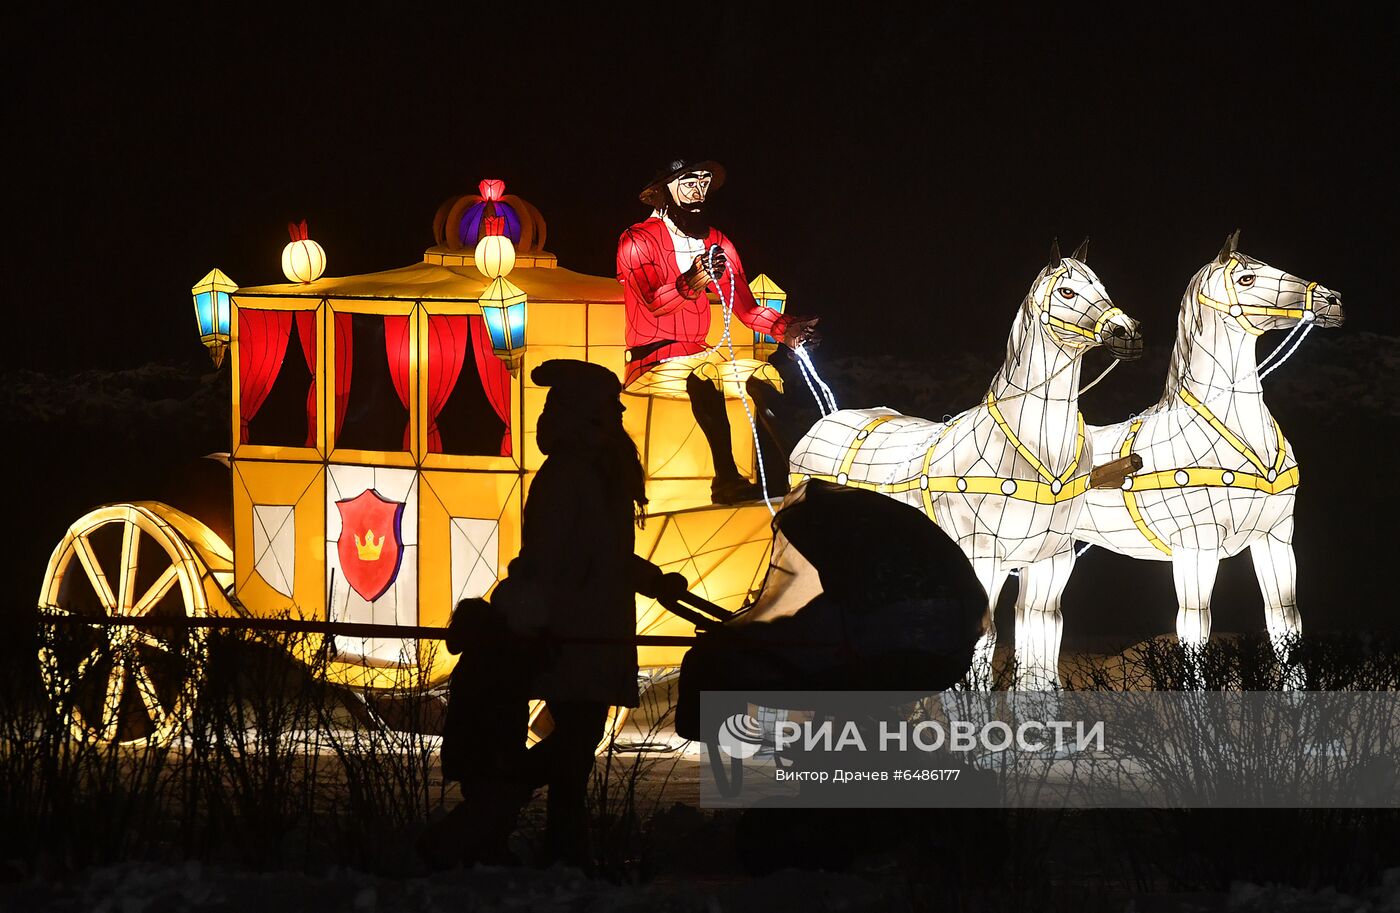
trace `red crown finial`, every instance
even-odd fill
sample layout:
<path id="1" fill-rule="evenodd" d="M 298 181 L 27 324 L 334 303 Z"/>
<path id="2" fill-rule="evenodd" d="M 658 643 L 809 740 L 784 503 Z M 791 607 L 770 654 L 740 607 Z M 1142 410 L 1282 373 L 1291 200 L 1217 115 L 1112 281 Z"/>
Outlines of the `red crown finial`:
<path id="1" fill-rule="evenodd" d="M 487 216 L 482 221 L 482 227 L 480 233 L 482 237 L 501 236 L 505 235 L 505 218 L 502 216 Z"/>
<path id="2" fill-rule="evenodd" d="M 304 218 L 299 224 L 295 223 L 288 223 L 288 232 L 292 242 L 308 240 L 308 234 L 307 223 Z"/>
<path id="3" fill-rule="evenodd" d="M 497 179 L 485 179 L 480 182 L 479 187 L 480 194 L 484 200 L 491 202 L 500 201 L 504 194 L 504 190 L 505 186 L 504 181 Z"/>

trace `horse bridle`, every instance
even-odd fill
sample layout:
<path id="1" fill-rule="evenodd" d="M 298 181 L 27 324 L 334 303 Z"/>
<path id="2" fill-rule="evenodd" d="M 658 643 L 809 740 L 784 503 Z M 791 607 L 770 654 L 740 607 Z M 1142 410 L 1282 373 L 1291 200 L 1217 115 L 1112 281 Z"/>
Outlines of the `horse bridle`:
<path id="1" fill-rule="evenodd" d="M 1060 266 L 1049 275 L 1046 291 L 1040 299 L 1032 298 L 1032 302 L 1039 315 L 1038 320 L 1048 333 L 1053 327 L 1085 338 L 1096 344 L 1103 343 L 1103 327 L 1115 317 L 1124 314 L 1122 310 L 1115 306 L 1107 308 L 1096 322 L 1093 330 L 1087 330 L 1075 324 L 1054 316 L 1050 312 L 1054 291 L 1061 278 L 1068 273 L 1070 267 Z"/>
<path id="2" fill-rule="evenodd" d="M 1316 318 L 1313 299 L 1318 282 L 1309 282 L 1306 286 L 1303 306 L 1290 308 L 1240 304 L 1233 280 L 1233 273 L 1241 264 L 1238 258 L 1232 256 L 1224 268 L 1224 279 L 1228 301 L 1223 302 L 1210 297 L 1198 289 L 1196 296 L 1198 303 L 1224 313 L 1236 320 L 1240 327 L 1252 336 L 1260 336 L 1266 331 L 1254 325 L 1248 318 L 1254 316 L 1292 318 L 1304 321 L 1310 321 Z"/>

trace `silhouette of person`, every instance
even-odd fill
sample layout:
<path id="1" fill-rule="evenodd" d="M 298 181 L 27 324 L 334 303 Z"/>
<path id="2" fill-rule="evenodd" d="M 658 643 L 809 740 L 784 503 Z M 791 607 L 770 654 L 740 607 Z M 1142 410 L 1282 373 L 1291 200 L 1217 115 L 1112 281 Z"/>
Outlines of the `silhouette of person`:
<path id="1" fill-rule="evenodd" d="M 537 427 L 538 445 L 547 458 L 530 487 L 525 507 L 521 549 L 490 601 L 468 600 L 458 606 L 448 635 L 448 650 L 463 653 L 452 678 L 449 712 L 442 753 L 444 778 L 461 780 L 464 800 L 419 846 L 430 861 L 511 861 L 505 845 L 519 813 L 535 788 L 548 785 L 545 859 L 586 866 L 588 859 L 586 793 L 596 749 L 603 737 L 610 706 L 638 706 L 635 592 L 654 596 L 685 589 L 686 581 L 634 555 L 634 529 L 641 524 L 645 505 L 644 476 L 637 450 L 621 424 L 620 382 L 602 366 L 571 360 L 550 360 L 533 370 L 532 381 L 550 389 Z M 525 750 L 529 698 L 544 698 L 554 727 L 536 746 Z"/>

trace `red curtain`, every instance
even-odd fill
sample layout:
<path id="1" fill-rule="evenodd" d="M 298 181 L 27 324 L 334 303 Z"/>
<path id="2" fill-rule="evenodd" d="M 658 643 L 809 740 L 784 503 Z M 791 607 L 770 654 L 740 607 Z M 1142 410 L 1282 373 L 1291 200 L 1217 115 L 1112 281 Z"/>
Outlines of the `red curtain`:
<path id="1" fill-rule="evenodd" d="M 410 410 L 410 416 L 404 430 L 403 439 L 403 450 L 409 450 L 411 445 L 412 423 L 410 400 L 412 392 L 410 388 L 410 318 L 406 316 L 385 316 L 384 321 L 384 329 L 386 353 L 390 374 L 395 391 L 405 409 Z"/>
<path id="2" fill-rule="evenodd" d="M 339 313 L 334 316 L 337 376 L 335 384 L 335 426 L 334 432 L 337 436 L 343 424 L 350 388 L 353 364 L 353 349 L 351 344 L 352 324 L 352 314 Z M 316 381 L 317 361 L 314 312 L 296 312 L 296 326 L 303 353 L 313 378 L 307 396 L 306 407 L 308 428 L 306 447 L 316 447 L 318 413 L 318 402 Z"/>
<path id="3" fill-rule="evenodd" d="M 248 443 L 248 423 L 257 413 L 265 401 L 281 368 L 289 339 L 294 312 L 248 309 L 239 309 L 239 335 L 240 443 Z"/>
<path id="4" fill-rule="evenodd" d="M 468 331 L 467 316 L 430 315 L 428 319 L 427 439 L 429 453 L 442 453 L 442 443 L 437 418 L 446 404 L 459 378 L 465 358 Z"/>
<path id="5" fill-rule="evenodd" d="M 494 354 L 484 320 L 481 316 L 472 316 L 468 318 L 476 367 L 486 396 L 497 415 L 506 424 L 499 455 L 508 456 L 512 454 L 510 410 L 510 375 L 507 366 Z"/>
<path id="6" fill-rule="evenodd" d="M 303 354 L 312 376 L 306 400 L 307 428 L 306 447 L 315 447 L 317 442 L 317 385 L 316 381 L 317 361 L 317 350 L 315 334 L 316 318 L 315 312 L 297 312 L 295 316 L 297 331 Z"/>
<path id="7" fill-rule="evenodd" d="M 335 382 L 335 433 L 337 437 L 342 428 L 351 387 L 353 363 L 353 348 L 352 339 L 353 315 L 349 313 L 337 313 L 334 320 L 336 377 Z"/>

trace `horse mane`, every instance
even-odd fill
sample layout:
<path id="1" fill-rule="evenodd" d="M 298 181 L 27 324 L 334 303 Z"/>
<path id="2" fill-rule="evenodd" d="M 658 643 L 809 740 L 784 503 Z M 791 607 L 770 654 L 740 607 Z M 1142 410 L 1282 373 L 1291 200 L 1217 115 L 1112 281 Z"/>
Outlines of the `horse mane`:
<path id="1" fill-rule="evenodd" d="M 1206 263 L 1194 274 L 1182 296 L 1178 317 L 1178 329 L 1162 399 L 1166 401 L 1177 394 L 1183 388 L 1185 380 L 1183 374 L 1189 362 L 1199 335 L 1203 328 L 1204 310 L 1198 300 L 1198 294 L 1213 263 Z"/>
<path id="2" fill-rule="evenodd" d="M 1021 321 L 1034 323 L 1034 318 L 1031 313 L 1031 305 L 1038 287 L 1048 274 L 1050 267 L 1046 266 L 1038 273 L 1023 298 L 1017 312 L 1017 323 L 1013 325 L 1013 331 L 1007 338 L 1007 355 L 1003 362 L 1003 371 L 1008 365 L 1019 368 L 1021 357 L 1020 348 L 1017 343 L 1021 337 L 1017 332 L 1021 327 Z"/>

